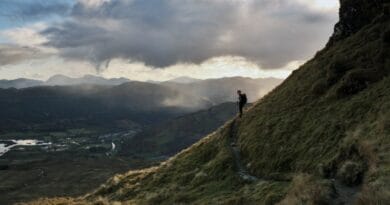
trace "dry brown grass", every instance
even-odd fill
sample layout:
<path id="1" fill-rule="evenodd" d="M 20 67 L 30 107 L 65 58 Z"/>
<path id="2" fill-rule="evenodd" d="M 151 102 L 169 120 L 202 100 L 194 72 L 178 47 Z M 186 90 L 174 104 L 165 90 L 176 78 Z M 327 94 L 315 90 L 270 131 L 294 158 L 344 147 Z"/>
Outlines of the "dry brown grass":
<path id="1" fill-rule="evenodd" d="M 331 188 L 331 184 L 323 180 L 320 180 L 310 175 L 306 174 L 301 174 L 294 177 L 292 184 L 289 191 L 286 196 L 278 205 L 300 205 L 304 204 L 309 205 L 315 205 L 328 204 L 331 197 L 332 190 Z"/>
<path id="2" fill-rule="evenodd" d="M 385 205 L 389 203 L 390 199 L 390 192 L 382 187 L 384 185 L 368 185 L 364 186 L 362 190 L 357 199 L 356 205 Z"/>
<path id="3" fill-rule="evenodd" d="M 71 198 L 42 198 L 40 199 L 26 203 L 17 203 L 16 205 L 55 205 L 89 205 L 93 204 L 79 199 Z"/>

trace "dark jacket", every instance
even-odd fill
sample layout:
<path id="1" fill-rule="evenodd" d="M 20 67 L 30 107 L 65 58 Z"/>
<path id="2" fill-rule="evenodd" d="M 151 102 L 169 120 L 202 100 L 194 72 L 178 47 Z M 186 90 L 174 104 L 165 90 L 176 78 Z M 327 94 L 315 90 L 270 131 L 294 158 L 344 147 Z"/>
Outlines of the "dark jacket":
<path id="1" fill-rule="evenodd" d="M 243 94 L 239 94 L 239 104 L 241 105 L 245 105 L 247 102 L 247 97 L 245 93 L 241 93 Z"/>

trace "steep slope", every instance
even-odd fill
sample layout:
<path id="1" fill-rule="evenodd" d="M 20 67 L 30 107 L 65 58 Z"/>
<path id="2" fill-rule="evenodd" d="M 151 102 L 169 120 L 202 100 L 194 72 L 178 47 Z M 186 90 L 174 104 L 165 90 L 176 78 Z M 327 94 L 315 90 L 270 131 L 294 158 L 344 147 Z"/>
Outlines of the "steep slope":
<path id="1" fill-rule="evenodd" d="M 336 28 L 336 32 L 325 49 L 317 53 L 315 57 L 296 71 L 281 85 L 254 105 L 241 119 L 235 119 L 200 141 L 159 166 L 145 170 L 133 171 L 114 177 L 94 192 L 78 199 L 54 199 L 37 201 L 36 204 L 85 203 L 99 202 L 103 204 L 112 204 L 118 201 L 129 204 L 295 204 L 387 204 L 390 200 L 390 76 L 390 29 L 388 0 L 341 0 L 340 23 Z M 239 174 L 240 168 L 257 179 L 248 181 Z M 238 155 L 232 151 L 231 138 L 237 139 Z M 336 37 L 339 28 L 343 36 Z M 239 161 L 241 168 L 234 162 Z"/>

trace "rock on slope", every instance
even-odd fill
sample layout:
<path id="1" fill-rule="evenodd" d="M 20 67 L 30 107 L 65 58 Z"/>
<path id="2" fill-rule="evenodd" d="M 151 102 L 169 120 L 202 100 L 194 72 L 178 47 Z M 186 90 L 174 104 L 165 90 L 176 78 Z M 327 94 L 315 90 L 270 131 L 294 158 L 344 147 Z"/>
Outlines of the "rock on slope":
<path id="1" fill-rule="evenodd" d="M 281 85 L 253 106 L 242 119 L 235 119 L 190 147 L 159 166 L 145 170 L 131 171 L 123 175 L 117 175 L 92 193 L 78 199 L 44 199 L 33 203 L 41 204 L 78 203 L 87 203 L 114 204 L 118 202 L 126 204 L 387 204 L 390 200 L 390 76 L 390 61 L 389 57 L 390 29 L 388 0 L 341 0 L 340 22 L 336 27 L 336 31 L 329 44 L 312 59 L 295 72 Z M 240 177 L 235 156 L 228 145 L 232 137 L 237 139 L 241 163 L 249 174 L 256 176 L 256 180 L 247 181 Z"/>

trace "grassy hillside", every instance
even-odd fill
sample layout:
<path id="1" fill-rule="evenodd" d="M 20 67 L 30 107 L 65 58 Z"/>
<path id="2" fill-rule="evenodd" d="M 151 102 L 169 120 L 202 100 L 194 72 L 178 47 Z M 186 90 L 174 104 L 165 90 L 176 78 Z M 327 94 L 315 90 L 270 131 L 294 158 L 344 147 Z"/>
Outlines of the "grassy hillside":
<path id="1" fill-rule="evenodd" d="M 390 200 L 390 60 L 390 33 L 389 10 L 384 1 L 358 0 L 342 0 L 341 5 L 341 22 L 336 28 L 350 30 L 342 30 L 341 34 L 335 33 L 327 47 L 317 53 L 315 57 L 296 71 L 281 85 L 257 103 L 240 119 L 234 119 L 213 133 L 159 166 L 145 170 L 133 171 L 114 177 L 94 192 L 78 199 L 54 199 L 37 201 L 31 204 L 89 203 L 112 204 L 122 202 L 126 204 L 293 204 L 387 204 Z M 255 179 L 249 179 L 239 174 L 239 169 L 244 169 Z M 348 12 L 354 7 L 354 15 L 363 15 L 366 19 L 352 18 Z M 239 152 L 235 152 L 231 144 L 236 141 Z M 370 15 L 364 15 L 367 10 Z"/>

